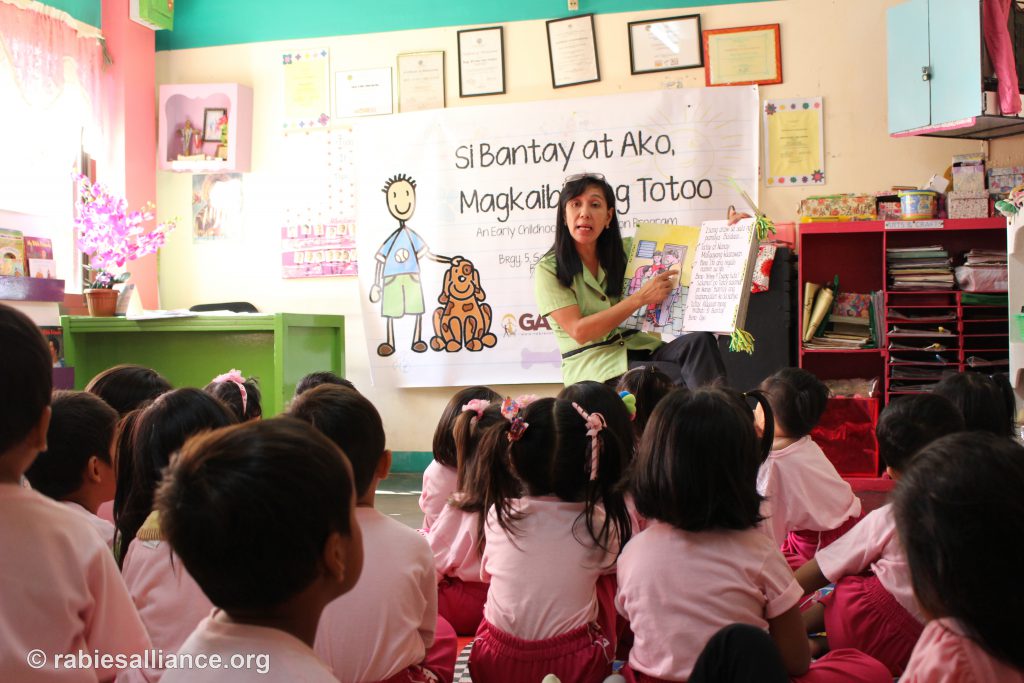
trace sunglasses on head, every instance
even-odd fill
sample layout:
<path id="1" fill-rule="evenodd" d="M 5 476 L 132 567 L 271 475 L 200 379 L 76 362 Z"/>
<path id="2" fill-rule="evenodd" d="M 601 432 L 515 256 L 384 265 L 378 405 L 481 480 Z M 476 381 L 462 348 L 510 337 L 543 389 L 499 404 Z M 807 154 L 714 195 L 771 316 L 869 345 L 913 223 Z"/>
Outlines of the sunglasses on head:
<path id="1" fill-rule="evenodd" d="M 582 173 L 578 173 L 566 176 L 563 182 L 563 187 L 568 184 L 574 182 L 585 179 L 591 179 L 603 182 L 605 181 L 605 175 L 598 173 L 584 172 Z"/>

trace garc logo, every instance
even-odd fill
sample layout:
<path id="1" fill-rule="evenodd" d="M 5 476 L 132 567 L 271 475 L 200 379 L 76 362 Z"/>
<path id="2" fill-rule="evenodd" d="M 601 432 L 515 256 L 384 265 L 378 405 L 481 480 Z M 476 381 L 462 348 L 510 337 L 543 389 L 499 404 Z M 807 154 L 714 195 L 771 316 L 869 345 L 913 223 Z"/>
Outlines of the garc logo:
<path id="1" fill-rule="evenodd" d="M 525 331 L 539 331 L 546 330 L 550 331 L 551 328 L 546 317 L 529 313 L 524 313 L 519 318 L 518 322 L 521 329 Z"/>

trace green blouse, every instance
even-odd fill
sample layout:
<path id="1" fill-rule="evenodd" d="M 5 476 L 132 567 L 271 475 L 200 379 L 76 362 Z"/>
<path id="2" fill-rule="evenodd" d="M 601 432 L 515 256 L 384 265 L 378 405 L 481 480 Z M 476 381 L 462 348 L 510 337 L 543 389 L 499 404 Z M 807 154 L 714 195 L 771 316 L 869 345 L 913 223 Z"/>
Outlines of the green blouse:
<path id="1" fill-rule="evenodd" d="M 601 266 L 595 278 L 585 266 L 568 287 L 561 286 L 556 276 L 556 261 L 553 253 L 547 253 L 537 264 L 534 277 L 535 295 L 539 313 L 548 318 L 562 354 L 562 375 L 565 386 L 583 380 L 603 381 L 623 374 L 627 369 L 627 350 L 654 350 L 664 343 L 659 336 L 639 332 L 609 344 L 592 346 L 615 337 L 624 331 L 618 327 L 601 339 L 580 345 L 548 315 L 553 311 L 573 305 L 578 305 L 582 318 L 610 308 L 620 301 L 622 297 L 610 297 L 605 293 L 606 273 Z M 627 255 L 631 247 L 631 238 L 625 238 L 622 242 Z M 564 354 L 583 347 L 590 347 L 566 358 Z"/>

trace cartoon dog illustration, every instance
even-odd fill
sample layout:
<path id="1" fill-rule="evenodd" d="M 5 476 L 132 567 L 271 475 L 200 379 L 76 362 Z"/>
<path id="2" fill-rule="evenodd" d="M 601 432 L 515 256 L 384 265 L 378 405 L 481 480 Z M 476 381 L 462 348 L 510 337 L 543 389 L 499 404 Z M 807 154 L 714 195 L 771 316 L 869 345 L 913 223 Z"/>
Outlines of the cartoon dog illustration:
<path id="1" fill-rule="evenodd" d="M 480 284 L 479 273 L 472 262 L 460 256 L 455 256 L 444 276 L 443 287 L 437 301 L 443 305 L 435 310 L 433 320 L 435 335 L 430 341 L 430 347 L 436 351 L 458 352 L 463 347 L 470 351 L 479 351 L 486 347 L 494 347 L 498 338 L 490 330 L 492 315 L 491 307 L 484 302 L 486 295 Z"/>

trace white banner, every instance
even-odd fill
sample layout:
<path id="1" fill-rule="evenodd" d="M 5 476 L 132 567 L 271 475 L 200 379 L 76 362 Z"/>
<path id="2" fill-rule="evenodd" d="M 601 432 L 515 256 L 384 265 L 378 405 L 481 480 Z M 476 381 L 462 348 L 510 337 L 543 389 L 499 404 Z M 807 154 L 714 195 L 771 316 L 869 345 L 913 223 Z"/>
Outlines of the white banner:
<path id="1" fill-rule="evenodd" d="M 632 235 L 636 222 L 651 221 L 690 225 L 724 217 L 729 204 L 743 210 L 743 202 L 724 179 L 731 176 L 757 200 L 758 96 L 756 86 L 678 89 L 590 98 L 433 110 L 354 122 L 355 166 L 358 170 L 357 239 L 363 313 L 374 383 L 407 387 L 561 382 L 560 355 L 546 320 L 537 316 L 532 279 L 533 266 L 553 245 L 558 196 L 565 176 L 585 171 L 603 173 L 616 192 L 616 208 L 624 236 Z"/>

